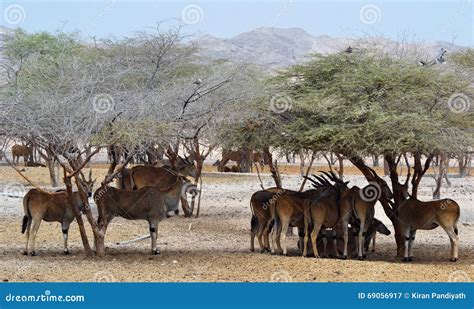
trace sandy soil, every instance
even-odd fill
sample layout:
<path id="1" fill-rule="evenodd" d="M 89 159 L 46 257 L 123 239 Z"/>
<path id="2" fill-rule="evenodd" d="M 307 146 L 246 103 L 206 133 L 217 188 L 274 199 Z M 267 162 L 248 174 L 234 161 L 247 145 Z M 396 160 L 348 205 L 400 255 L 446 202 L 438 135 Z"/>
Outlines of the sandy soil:
<path id="1" fill-rule="evenodd" d="M 415 246 L 415 261 L 407 264 L 394 257 L 395 245 L 393 236 L 378 236 L 376 252 L 370 254 L 366 261 L 305 258 L 300 257 L 296 248 L 296 236 L 287 238 L 291 256 L 287 257 L 249 252 L 249 224 L 250 218 L 249 199 L 252 193 L 260 188 L 257 176 L 208 174 L 204 179 L 201 215 L 196 219 L 173 217 L 162 222 L 159 227 L 159 245 L 162 255 L 153 257 L 149 253 L 149 239 L 123 246 L 116 243 L 147 234 L 148 227 L 146 221 L 128 221 L 117 217 L 111 224 L 106 237 L 107 255 L 104 259 L 84 259 L 77 226 L 74 222 L 70 230 L 70 249 L 73 254 L 66 256 L 62 254 L 62 238 L 59 223 L 42 223 L 37 238 L 37 257 L 30 257 L 19 254 L 24 245 L 24 238 L 20 231 L 23 212 L 20 197 L 28 190 L 11 170 L 6 167 L 0 167 L 0 216 L 2 220 L 0 227 L 0 280 L 7 281 L 251 281 L 461 281 L 474 280 L 474 178 L 452 178 L 452 187 L 443 189 L 442 196 L 455 199 L 461 206 L 461 218 L 459 226 L 461 242 L 460 251 L 460 262 L 449 263 L 449 240 L 443 230 L 418 231 Z M 46 169 L 27 169 L 27 174 L 40 184 L 48 182 Z M 427 176 L 422 185 L 419 199 L 426 200 L 430 198 L 433 181 Z M 283 176 L 284 187 L 298 188 L 301 180 L 296 176 Z M 383 221 L 394 231 L 380 206 L 376 208 L 376 217 Z M 363 177 L 354 175 L 346 177 L 353 184 L 361 186 L 365 183 Z M 265 186 L 272 186 L 271 178 L 264 174 L 263 179 Z M 95 175 L 105 173 L 105 169 L 95 171 Z"/>

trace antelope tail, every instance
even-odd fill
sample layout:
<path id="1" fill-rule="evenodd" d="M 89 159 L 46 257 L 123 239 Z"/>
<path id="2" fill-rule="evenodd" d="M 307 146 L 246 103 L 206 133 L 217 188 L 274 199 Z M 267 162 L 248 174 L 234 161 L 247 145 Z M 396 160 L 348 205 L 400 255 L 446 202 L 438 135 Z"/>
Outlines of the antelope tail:
<path id="1" fill-rule="evenodd" d="M 255 232 L 256 233 L 258 226 L 258 221 L 256 216 L 254 215 L 252 215 L 251 220 L 251 232 Z"/>
<path id="2" fill-rule="evenodd" d="M 22 228 L 21 233 L 24 234 L 28 225 L 31 221 L 32 217 L 28 206 L 29 194 L 28 194 L 24 197 L 23 201 L 24 211 L 25 214 L 23 218 L 22 224 Z"/>
<path id="3" fill-rule="evenodd" d="M 460 217 L 460 209 L 458 205 L 457 210 L 457 216 L 454 226 L 454 231 L 457 236 L 459 232 L 458 230 L 457 225 L 457 224 Z"/>

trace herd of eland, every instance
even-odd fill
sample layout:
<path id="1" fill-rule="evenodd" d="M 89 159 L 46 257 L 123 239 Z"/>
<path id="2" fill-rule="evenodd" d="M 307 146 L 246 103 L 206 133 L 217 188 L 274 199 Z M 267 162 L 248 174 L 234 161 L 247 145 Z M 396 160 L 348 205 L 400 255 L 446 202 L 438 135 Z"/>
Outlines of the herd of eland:
<path id="1" fill-rule="evenodd" d="M 302 256 L 349 258 L 365 259 L 369 250 L 370 241 L 374 243 L 371 251 L 375 251 L 375 237 L 377 232 L 386 235 L 390 235 L 390 230 L 379 220 L 374 217 L 377 198 L 367 198 L 366 194 L 374 194 L 373 190 L 381 189 L 370 184 L 362 189 L 341 180 L 332 172 L 322 172 L 307 178 L 314 188 L 302 192 L 279 188 L 270 188 L 257 191 L 251 196 L 250 203 L 251 212 L 250 247 L 251 251 L 255 250 L 254 241 L 256 236 L 262 253 L 268 252 L 287 255 L 286 235 L 290 228 L 297 227 L 299 239 L 297 245 Z M 157 244 L 158 223 L 177 212 L 183 189 L 189 182 L 188 177 L 195 177 L 196 170 L 192 159 L 179 157 L 175 166 L 138 165 L 131 168 L 124 168 L 117 179 L 116 187 L 102 184 L 93 194 L 92 169 L 87 180 L 81 172 L 79 180 L 89 197 L 93 196 L 98 212 L 97 224 L 106 230 L 112 219 L 118 216 L 130 220 L 146 220 L 149 225 L 152 254 L 160 254 Z M 403 261 L 413 261 L 413 247 L 416 231 L 433 229 L 439 226 L 445 230 L 449 237 L 451 244 L 450 260 L 454 262 L 458 260 L 459 239 L 457 225 L 460 214 L 460 208 L 456 202 L 449 199 L 427 202 L 422 202 L 408 195 L 405 189 L 404 200 L 397 210 L 405 238 L 405 249 Z M 75 218 L 75 214 L 65 191 L 47 192 L 35 188 L 30 190 L 23 199 L 24 213 L 22 233 L 26 233 L 26 243 L 24 254 L 35 256 L 35 239 L 42 220 L 49 222 L 60 222 L 64 240 L 64 253 L 68 255 L 69 251 L 67 244 L 69 225 Z M 73 192 L 75 210 L 81 212 L 84 207 L 78 192 Z M 389 189 L 388 192 L 374 192 L 389 199 L 394 198 Z M 31 149 L 22 149 L 17 156 L 30 155 Z M 262 157 L 254 159 L 264 164 Z"/>

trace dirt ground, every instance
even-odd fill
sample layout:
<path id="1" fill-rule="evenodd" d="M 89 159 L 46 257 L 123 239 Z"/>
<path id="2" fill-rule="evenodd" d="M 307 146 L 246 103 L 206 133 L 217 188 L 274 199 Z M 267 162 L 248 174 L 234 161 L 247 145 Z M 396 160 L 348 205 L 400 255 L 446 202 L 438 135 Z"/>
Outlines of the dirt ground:
<path id="1" fill-rule="evenodd" d="M 393 236 L 377 236 L 377 247 L 375 252 L 370 252 L 367 261 L 305 258 L 300 257 L 296 246 L 297 236 L 286 238 L 291 257 L 249 252 L 249 233 L 250 217 L 249 200 L 252 193 L 260 188 L 256 175 L 205 174 L 201 213 L 199 218 L 172 217 L 160 223 L 158 240 L 161 256 L 150 256 L 150 239 L 124 245 L 116 244 L 148 234 L 148 224 L 144 221 L 128 221 L 117 217 L 111 222 L 106 238 L 107 254 L 105 258 L 85 259 L 76 223 L 72 223 L 70 230 L 70 255 L 62 255 L 62 236 L 59 223 L 42 223 L 37 238 L 36 247 L 37 257 L 24 256 L 20 253 L 24 246 L 24 236 L 20 232 L 23 213 L 21 196 L 29 189 L 20 184 L 25 183 L 6 167 L 0 167 L 0 215 L 1 219 L 0 232 L 0 281 L 121 281 L 242 281 L 246 282 L 267 281 L 316 281 L 331 282 L 354 281 L 419 281 L 438 282 L 474 280 L 474 178 L 452 178 L 452 187 L 443 189 L 442 196 L 453 198 L 461 205 L 460 234 L 460 261 L 456 263 L 449 262 L 449 239 L 442 229 L 418 232 L 414 250 L 415 260 L 411 263 L 404 263 L 394 256 L 396 247 Z M 26 173 L 40 184 L 47 183 L 47 170 L 39 168 L 28 168 Z M 419 198 L 426 201 L 430 198 L 433 181 L 427 176 L 423 183 Z M 298 188 L 301 180 L 299 176 L 284 175 L 283 182 L 285 187 Z M 379 205 L 376 210 L 376 217 L 382 220 L 393 233 L 393 228 Z M 352 184 L 364 186 L 364 179 L 357 175 L 350 175 L 346 177 Z M 267 175 L 262 175 L 264 186 L 272 186 L 272 179 Z M 105 173 L 105 169 L 95 169 L 94 175 Z"/>

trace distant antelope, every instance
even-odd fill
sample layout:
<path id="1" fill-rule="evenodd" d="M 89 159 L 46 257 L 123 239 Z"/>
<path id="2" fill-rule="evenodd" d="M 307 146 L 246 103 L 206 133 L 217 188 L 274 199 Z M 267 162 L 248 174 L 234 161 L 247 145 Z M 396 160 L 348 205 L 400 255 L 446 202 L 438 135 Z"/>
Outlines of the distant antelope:
<path id="1" fill-rule="evenodd" d="M 23 199 L 24 213 L 22 228 L 22 233 L 26 233 L 26 244 L 24 254 L 36 255 L 35 250 L 35 239 L 42 220 L 49 222 L 60 222 L 64 240 L 64 253 L 69 255 L 68 244 L 68 232 L 70 224 L 75 218 L 75 214 L 71 208 L 67 194 L 65 190 L 59 190 L 55 192 L 48 193 L 37 189 L 30 189 Z M 81 173 L 83 186 L 89 198 L 92 196 L 92 190 L 95 180 L 91 180 L 91 172 L 87 181 Z M 84 206 L 80 197 L 79 192 L 73 192 L 73 198 L 75 202 L 75 207 L 82 212 Z"/>
<path id="2" fill-rule="evenodd" d="M 24 158 L 24 162 L 25 166 L 27 165 L 28 157 L 32 155 L 33 153 L 33 147 L 28 145 L 23 145 L 15 144 L 17 145 L 13 145 L 11 149 L 12 153 L 13 160 L 13 164 L 19 164 L 19 158 L 22 157 Z"/>
<path id="3" fill-rule="evenodd" d="M 174 208 L 168 208 L 165 204 L 165 194 L 155 187 L 145 187 L 131 191 L 119 189 L 102 185 L 94 194 L 94 199 L 97 205 L 99 214 L 98 223 L 100 228 L 106 231 L 109 223 L 114 217 L 119 216 L 129 220 L 147 220 L 149 224 L 149 228 L 151 239 L 151 252 L 156 255 L 161 254 L 157 247 L 157 243 L 158 223 L 166 217 L 167 212 L 177 210 L 177 206 Z"/>
<path id="4" fill-rule="evenodd" d="M 255 152 L 248 150 L 239 150 L 235 151 L 227 149 L 223 149 L 222 154 L 222 159 L 217 161 L 213 165 L 218 167 L 218 171 L 223 172 L 226 165 L 228 161 L 232 161 L 236 162 L 238 170 L 241 171 L 241 165 L 245 155 L 248 155 L 248 158 L 251 163 L 258 163 L 263 171 L 265 163 L 265 155 L 263 155 L 259 152 Z"/>

